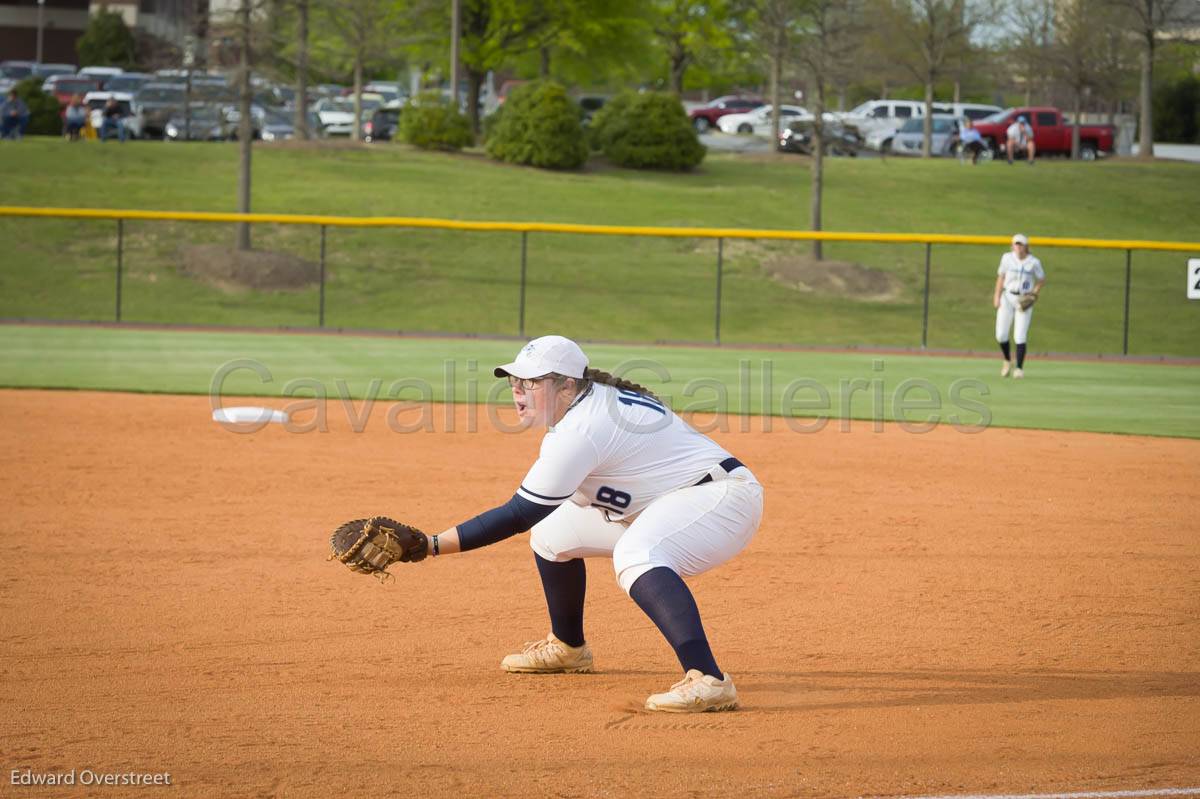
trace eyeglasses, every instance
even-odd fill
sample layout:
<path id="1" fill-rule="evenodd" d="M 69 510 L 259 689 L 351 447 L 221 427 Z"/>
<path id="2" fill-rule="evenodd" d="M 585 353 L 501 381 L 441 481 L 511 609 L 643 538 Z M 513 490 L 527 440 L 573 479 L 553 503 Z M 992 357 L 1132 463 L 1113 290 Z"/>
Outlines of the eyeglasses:
<path id="1" fill-rule="evenodd" d="M 544 377 L 526 379 L 522 378 L 517 378 L 510 375 L 508 379 L 511 388 L 515 389 L 518 388 L 523 392 L 528 392 L 536 389 L 548 378 Z"/>

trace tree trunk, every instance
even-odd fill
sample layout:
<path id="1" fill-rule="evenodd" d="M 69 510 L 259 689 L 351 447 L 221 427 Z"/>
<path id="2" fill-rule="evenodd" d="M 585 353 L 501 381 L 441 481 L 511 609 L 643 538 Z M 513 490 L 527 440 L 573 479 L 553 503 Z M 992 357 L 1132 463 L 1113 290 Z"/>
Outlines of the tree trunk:
<path id="1" fill-rule="evenodd" d="M 811 204 L 810 227 L 811 231 L 820 231 L 822 227 L 823 158 L 824 137 L 821 125 L 814 123 L 813 130 L 813 159 L 811 167 Z M 812 256 L 814 260 L 819 261 L 823 259 L 823 249 L 821 240 L 813 240 L 812 245 Z"/>
<path id="2" fill-rule="evenodd" d="M 450 80 L 450 89 L 451 97 L 457 102 L 459 83 L 459 74 L 460 58 L 459 54 L 461 34 L 461 19 L 460 0 L 452 0 L 451 5 L 452 16 L 451 25 Z"/>
<path id="3" fill-rule="evenodd" d="M 924 100 L 925 116 L 923 122 L 923 131 L 922 154 L 922 158 L 930 158 L 932 154 L 932 114 L 933 92 L 934 88 L 932 75 L 928 75 L 925 84 L 925 96 Z"/>
<path id="4" fill-rule="evenodd" d="M 357 142 L 362 142 L 362 125 L 361 121 L 362 111 L 362 84 L 364 52 L 360 45 L 355 52 L 353 72 L 353 106 L 352 141 Z"/>
<path id="5" fill-rule="evenodd" d="M 549 46 L 543 46 L 540 50 L 540 60 L 539 77 L 544 80 L 549 80 L 550 76 L 551 54 Z"/>
<path id="6" fill-rule="evenodd" d="M 1080 119 L 1082 112 L 1082 89 L 1077 86 L 1074 92 L 1074 103 L 1071 140 L 1071 160 L 1078 160 L 1080 148 Z"/>
<path id="7" fill-rule="evenodd" d="M 240 23 L 239 105 L 240 114 L 238 130 L 239 158 L 238 213 L 251 213 L 251 165 L 253 134 L 253 122 L 251 112 L 252 99 L 250 75 L 251 64 L 250 51 L 251 46 L 250 27 L 250 0 L 242 0 L 239 11 Z M 250 223 L 240 222 L 236 228 L 236 248 L 241 251 L 251 250 Z"/>
<path id="8" fill-rule="evenodd" d="M 813 127 L 813 148 L 810 229 L 819 232 L 822 228 L 823 179 L 824 157 L 824 124 L 823 115 L 825 106 L 824 97 L 824 83 L 821 75 L 814 75 L 813 83 L 815 107 L 810 110 L 814 114 Z M 823 242 L 815 239 L 812 243 L 812 258 L 820 262 L 823 258 Z"/>
<path id="9" fill-rule="evenodd" d="M 486 77 L 486 73 L 469 67 L 466 70 L 468 83 L 467 106 L 466 110 L 473 134 L 478 137 L 480 130 L 479 105 L 478 101 L 482 85 Z"/>
<path id="10" fill-rule="evenodd" d="M 781 86 L 780 88 L 783 52 L 779 34 L 776 33 L 773 51 L 770 60 L 770 94 L 772 106 L 771 121 L 772 125 L 771 134 L 772 150 L 779 143 L 781 115 L 780 111 L 781 103 Z"/>
<path id="11" fill-rule="evenodd" d="M 1139 102 L 1140 106 L 1139 145 L 1139 158 L 1146 159 L 1153 158 L 1152 84 L 1154 51 L 1154 32 L 1151 30 L 1146 37 L 1146 45 L 1141 55 L 1141 68 Z"/>
<path id="12" fill-rule="evenodd" d="M 295 137 L 299 139 L 305 139 L 309 137 L 307 112 L 308 108 L 307 98 L 308 36 L 309 0 L 297 0 L 297 72 L 295 88 L 296 94 L 294 114 Z"/>
<path id="13" fill-rule="evenodd" d="M 958 105 L 961 101 L 961 81 L 957 76 L 954 81 L 953 94 L 953 103 Z"/>
<path id="14" fill-rule="evenodd" d="M 682 45 L 677 45 L 671 50 L 670 61 L 670 82 L 671 90 L 678 95 L 682 96 L 684 79 L 690 57 L 686 50 Z"/>

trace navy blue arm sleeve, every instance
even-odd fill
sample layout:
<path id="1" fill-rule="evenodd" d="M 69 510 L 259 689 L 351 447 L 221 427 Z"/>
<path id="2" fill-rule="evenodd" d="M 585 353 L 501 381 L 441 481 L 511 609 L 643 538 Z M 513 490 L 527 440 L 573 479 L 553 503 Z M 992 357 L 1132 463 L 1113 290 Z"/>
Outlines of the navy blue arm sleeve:
<path id="1" fill-rule="evenodd" d="M 461 550 L 465 551 L 482 547 L 504 540 L 520 532 L 526 531 L 553 512 L 557 506 L 537 504 L 516 494 L 503 505 L 480 514 L 469 520 L 457 525 Z"/>

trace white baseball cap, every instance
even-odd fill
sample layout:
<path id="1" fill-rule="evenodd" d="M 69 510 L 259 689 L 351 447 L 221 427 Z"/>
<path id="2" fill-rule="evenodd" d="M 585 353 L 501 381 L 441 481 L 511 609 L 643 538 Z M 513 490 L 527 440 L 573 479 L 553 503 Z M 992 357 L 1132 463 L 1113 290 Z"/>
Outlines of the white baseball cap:
<path id="1" fill-rule="evenodd" d="M 1012 237 L 1011 244 L 1022 244 L 1028 246 L 1028 238 L 1024 234 L 1018 233 Z"/>
<path id="2" fill-rule="evenodd" d="M 550 335 L 532 340 L 522 348 L 513 362 L 494 368 L 495 377 L 511 376 L 524 379 L 538 378 L 551 373 L 555 373 L 574 378 L 582 378 L 588 363 L 587 357 L 575 342 L 562 336 Z"/>

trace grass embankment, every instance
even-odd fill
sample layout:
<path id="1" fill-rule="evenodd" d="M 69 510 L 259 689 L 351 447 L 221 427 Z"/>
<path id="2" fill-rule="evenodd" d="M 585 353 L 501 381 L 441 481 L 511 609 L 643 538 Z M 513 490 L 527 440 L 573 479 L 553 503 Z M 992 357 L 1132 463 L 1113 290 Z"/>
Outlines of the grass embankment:
<path id="1" fill-rule="evenodd" d="M 574 175 L 501 166 L 477 155 L 422 154 L 396 144 L 360 148 L 256 147 L 252 207 L 259 212 L 424 216 L 466 219 L 806 229 L 810 180 L 805 159 L 711 155 L 695 174 L 647 174 L 597 166 Z M 1000 234 L 1184 240 L 1200 240 L 1200 168 L 1190 164 L 1042 161 L 1035 168 L 990 164 L 972 168 L 950 160 L 829 159 L 826 181 L 826 230 Z M 520 238 L 517 234 L 330 229 L 328 239 L 327 326 L 499 334 L 517 333 Z M 554 330 L 609 340 L 711 340 L 713 332 L 716 242 L 533 234 L 529 239 L 526 329 L 532 334 Z M 772 279 L 764 265 L 805 255 L 807 244 L 726 242 L 722 338 L 729 343 L 920 345 L 924 254 L 922 245 L 826 245 L 827 257 L 864 264 L 895 276 L 898 294 L 886 302 L 801 291 Z M 122 146 L 29 139 L 3 150 L 12 162 L 0 187 L 0 204 L 226 211 L 235 209 L 237 152 L 234 146 L 135 142 Z M 190 243 L 233 241 L 232 225 L 130 223 L 125 225 L 125 320 L 275 326 L 315 326 L 318 291 L 232 292 L 179 274 L 180 247 Z M 116 229 L 113 222 L 0 219 L 0 317 L 112 319 Z M 1033 351 L 1110 353 L 1122 351 L 1124 253 L 1037 248 L 1050 277 L 1030 338 Z M 993 350 L 991 292 L 1001 248 L 936 247 L 933 252 L 929 345 L 938 348 Z M 1134 354 L 1200 355 L 1200 305 L 1184 299 L 1185 253 L 1134 254 L 1130 351 Z M 319 233 L 309 228 L 265 226 L 255 229 L 254 246 L 286 251 L 316 261 Z"/>

